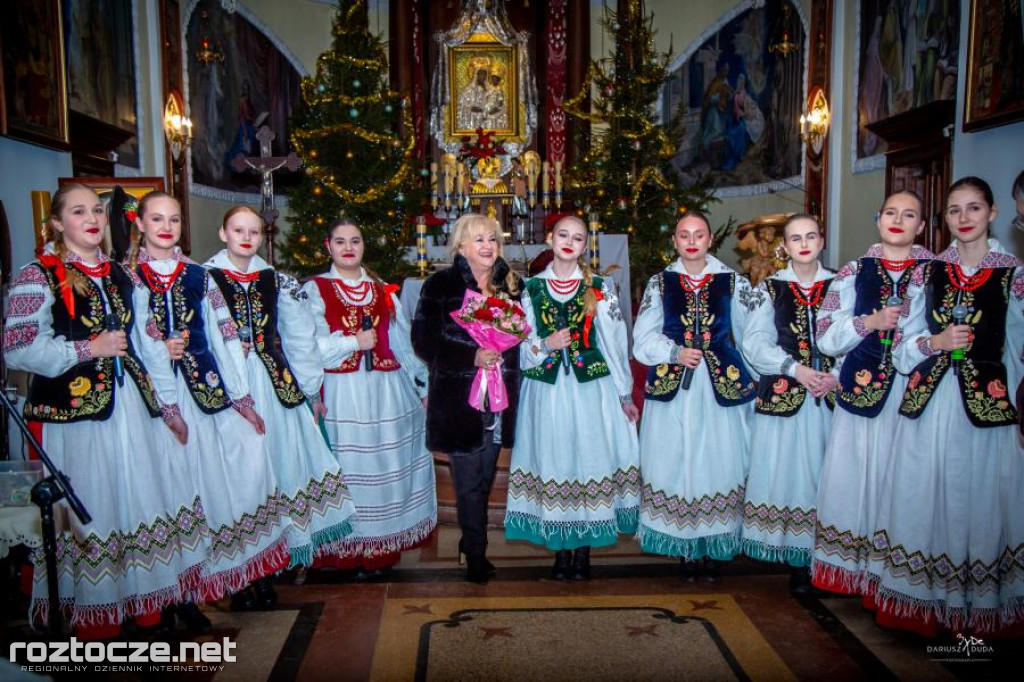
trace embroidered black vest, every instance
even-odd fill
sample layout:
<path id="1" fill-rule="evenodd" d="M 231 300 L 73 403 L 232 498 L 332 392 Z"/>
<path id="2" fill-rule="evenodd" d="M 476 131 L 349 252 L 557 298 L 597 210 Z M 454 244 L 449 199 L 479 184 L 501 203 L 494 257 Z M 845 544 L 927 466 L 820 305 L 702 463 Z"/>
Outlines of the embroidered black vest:
<path id="1" fill-rule="evenodd" d="M 837 401 L 838 405 L 848 412 L 869 418 L 877 416 L 883 409 L 896 372 L 892 358 L 892 352 L 885 352 L 886 347 L 882 342 L 885 332 L 871 332 L 845 357 L 840 373 Z M 886 301 L 894 294 L 894 285 L 880 258 L 860 258 L 855 284 L 856 296 L 854 310 L 854 316 L 869 315 L 885 306 Z M 907 268 L 903 273 L 895 288 L 895 295 L 905 300 L 912 277 L 912 268 Z"/>
<path id="2" fill-rule="evenodd" d="M 216 361 L 209 347 L 203 316 L 203 309 L 207 283 L 207 271 L 197 264 L 187 263 L 166 294 L 151 290 L 150 307 L 154 322 L 163 338 L 167 339 L 169 315 L 173 322 L 173 329 L 180 331 L 185 343 L 184 357 L 173 364 L 176 372 L 180 371 L 193 398 L 203 413 L 213 414 L 228 408 L 230 404 Z M 141 264 L 138 271 L 145 282 Z M 171 301 L 168 307 L 168 293 Z"/>
<path id="3" fill-rule="evenodd" d="M 53 332 L 69 341 L 88 341 L 104 330 L 105 311 L 103 301 L 104 295 L 112 312 L 119 317 L 128 340 L 127 354 L 123 359 L 124 371 L 135 383 L 151 416 L 160 416 L 159 405 L 150 378 L 138 356 L 130 336 L 135 323 L 132 306 L 132 292 L 134 285 L 129 275 L 119 264 L 111 263 L 109 275 L 102 279 L 103 295 L 92 280 L 82 275 L 90 292 L 84 296 L 73 290 L 75 313 L 73 318 L 62 298 L 54 269 L 37 264 L 44 274 L 55 299 L 51 310 Z M 78 364 L 55 378 L 32 375 L 24 411 L 25 418 L 44 422 L 65 423 L 87 420 L 106 420 L 112 412 L 115 398 L 114 361 L 109 358 L 96 358 Z"/>
<path id="4" fill-rule="evenodd" d="M 560 315 L 568 323 L 572 341 L 567 349 L 570 365 L 577 380 L 582 383 L 611 375 L 607 363 L 597 345 L 597 334 L 595 329 L 591 329 L 588 346 L 584 344 L 583 331 L 585 316 L 585 299 L 586 288 L 582 280 L 577 289 L 575 296 L 564 303 L 559 303 L 550 295 L 545 279 L 533 278 L 526 285 L 534 309 L 538 337 L 545 338 L 557 330 L 556 321 Z M 552 351 L 540 366 L 524 371 L 523 375 L 527 378 L 553 384 L 563 372 L 561 361 L 561 351 Z M 602 284 L 602 278 L 594 277 L 591 285 L 600 291 Z"/>
<path id="5" fill-rule="evenodd" d="M 277 275 L 273 269 L 260 270 L 258 278 L 247 286 L 231 278 L 220 269 L 210 268 L 209 274 L 223 293 L 233 320 L 239 328 L 247 326 L 251 333 L 252 352 L 256 352 L 267 372 L 279 401 L 288 409 L 303 404 L 305 397 L 295 380 L 284 354 L 278 330 L 278 307 L 279 285 Z"/>
<path id="6" fill-rule="evenodd" d="M 713 275 L 710 281 L 695 292 L 686 291 L 681 284 L 679 272 L 662 271 L 661 275 L 662 299 L 664 314 L 663 334 L 682 347 L 703 349 L 703 364 L 707 366 L 717 401 L 721 406 L 732 406 L 746 403 L 754 399 L 756 391 L 755 384 L 736 345 L 732 330 L 731 309 L 736 274 L 730 273 L 718 273 Z M 646 400 L 671 401 L 680 388 L 683 366 L 678 364 L 661 364 L 649 369 L 644 388 Z M 695 339 L 693 332 L 699 319 L 700 337 Z"/>
<path id="7" fill-rule="evenodd" d="M 835 363 L 834 358 L 820 354 L 814 346 L 813 334 L 820 306 L 832 282 L 832 278 L 822 281 L 821 288 L 808 305 L 799 301 L 794 290 L 795 283 L 778 279 L 766 280 L 766 287 L 773 304 L 778 346 L 801 364 L 825 372 L 830 372 Z M 780 374 L 761 375 L 758 387 L 758 396 L 754 407 L 758 413 L 779 416 L 793 416 L 799 411 L 806 397 L 807 389 L 793 377 Z M 825 402 L 830 408 L 835 406 L 834 390 L 825 396 Z"/>
<path id="8" fill-rule="evenodd" d="M 977 277 L 985 280 L 975 290 L 960 290 L 953 282 L 953 264 L 933 260 L 926 268 L 924 292 L 929 331 L 934 336 L 953 323 L 952 312 L 960 293 L 960 304 L 969 310 L 966 320 L 974 335 L 974 340 L 967 349 L 955 379 L 958 383 L 965 411 L 972 424 L 982 428 L 1016 424 L 1017 414 L 1011 401 L 1007 384 L 1007 371 L 1002 359 L 1005 345 L 1006 317 L 1014 268 L 993 268 L 979 271 Z M 948 373 L 952 362 L 950 353 L 939 352 L 920 363 L 911 374 L 899 413 L 911 418 L 917 418 L 923 413 L 939 384 Z"/>

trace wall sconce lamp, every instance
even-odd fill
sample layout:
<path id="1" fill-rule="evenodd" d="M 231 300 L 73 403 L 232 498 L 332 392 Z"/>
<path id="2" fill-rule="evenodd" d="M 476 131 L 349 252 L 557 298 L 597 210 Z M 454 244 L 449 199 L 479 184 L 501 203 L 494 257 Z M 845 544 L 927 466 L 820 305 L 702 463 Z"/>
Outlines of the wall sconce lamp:
<path id="1" fill-rule="evenodd" d="M 193 125 L 189 117 L 184 114 L 184 106 L 180 95 L 176 90 L 169 94 L 165 109 L 163 123 L 165 138 L 169 146 L 174 162 L 179 162 L 185 149 L 191 144 L 193 137 Z"/>
<path id="2" fill-rule="evenodd" d="M 800 135 L 808 146 L 811 153 L 816 156 L 821 154 L 830 123 L 830 112 L 822 87 L 815 87 L 808 97 L 808 108 L 800 117 Z"/>

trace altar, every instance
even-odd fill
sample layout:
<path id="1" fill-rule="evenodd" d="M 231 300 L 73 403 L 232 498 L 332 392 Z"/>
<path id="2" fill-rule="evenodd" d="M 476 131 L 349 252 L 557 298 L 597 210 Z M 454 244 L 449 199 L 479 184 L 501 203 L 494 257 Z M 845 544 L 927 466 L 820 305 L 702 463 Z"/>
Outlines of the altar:
<path id="1" fill-rule="evenodd" d="M 618 290 L 620 305 L 627 328 L 631 349 L 632 329 L 632 311 L 628 243 L 627 235 L 620 234 L 607 234 L 601 233 L 599 237 L 601 272 L 607 272 L 607 276 L 613 280 Z M 517 244 L 505 244 L 503 249 L 504 257 L 515 271 L 525 277 L 529 263 L 541 253 L 548 248 L 546 244 Z M 418 277 L 411 277 L 404 280 L 400 295 L 400 301 L 409 319 L 413 318 L 424 280 Z M 426 256 L 431 269 L 438 270 L 449 266 L 452 261 L 447 246 L 426 246 Z M 405 258 L 411 262 L 416 262 L 417 251 L 415 247 L 409 247 Z"/>

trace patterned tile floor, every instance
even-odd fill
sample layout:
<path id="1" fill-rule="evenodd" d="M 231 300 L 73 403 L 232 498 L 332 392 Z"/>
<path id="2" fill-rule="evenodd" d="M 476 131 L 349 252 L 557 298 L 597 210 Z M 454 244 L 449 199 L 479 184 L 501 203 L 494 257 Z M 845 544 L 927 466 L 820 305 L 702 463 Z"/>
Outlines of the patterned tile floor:
<path id="1" fill-rule="evenodd" d="M 237 644 L 238 661 L 215 673 L 142 672 L 93 676 L 113 680 L 282 680 L 535 680 L 748 680 L 939 680 L 1018 679 L 1024 656 L 1024 641 L 988 642 L 995 651 L 990 660 L 928 653 L 937 643 L 877 628 L 855 598 L 791 598 L 785 569 L 742 559 L 725 566 L 721 581 L 686 583 L 678 576 L 676 562 L 642 554 L 630 540 L 594 554 L 593 580 L 577 583 L 556 582 L 549 578 L 550 555 L 523 543 L 504 543 L 501 532 L 493 532 L 489 554 L 498 567 L 498 577 L 485 587 L 464 582 L 456 556 L 457 529 L 445 526 L 425 547 L 408 553 L 388 575 L 357 582 L 335 571 L 312 571 L 297 586 L 291 573 L 278 579 L 279 607 L 271 612 L 232 613 L 225 602 L 204 607 L 216 629 L 201 640 L 230 636 Z M 0 654 L 6 654 L 8 641 L 40 637 L 25 631 L 23 622 L 7 622 Z M 55 679 L 81 679 L 78 673 L 54 674 Z"/>

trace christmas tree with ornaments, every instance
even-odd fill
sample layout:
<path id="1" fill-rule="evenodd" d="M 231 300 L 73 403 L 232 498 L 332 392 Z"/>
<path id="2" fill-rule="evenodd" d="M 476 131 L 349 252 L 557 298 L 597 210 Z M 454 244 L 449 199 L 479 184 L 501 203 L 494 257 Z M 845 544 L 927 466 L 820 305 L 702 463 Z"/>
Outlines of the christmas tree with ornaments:
<path id="1" fill-rule="evenodd" d="M 583 127 L 576 141 L 581 152 L 567 171 L 568 186 L 582 215 L 596 215 L 606 233 L 628 233 L 631 278 L 640 293 L 650 277 L 677 257 L 670 238 L 680 214 L 687 209 L 703 211 L 716 200 L 707 181 L 681 188 L 676 170 L 672 163 L 680 131 L 675 121 L 664 127 L 656 121 L 655 105 L 668 76 L 667 66 L 672 53 L 658 53 L 654 46 L 653 15 L 648 15 L 641 0 L 630 0 L 624 12 L 607 12 L 601 23 L 615 42 L 615 57 L 592 61 L 581 92 L 563 105 L 568 114 L 591 124 Z M 734 226 L 730 223 L 716 229 L 712 249 L 716 249 Z M 589 110 L 585 107 L 587 95 L 593 96 Z"/>
<path id="2" fill-rule="evenodd" d="M 365 244 L 364 263 L 385 280 L 394 281 L 413 269 L 405 260 L 405 247 L 414 242 L 414 227 L 410 221 L 426 199 L 426 179 L 415 158 L 411 118 L 406 95 L 387 88 L 388 59 L 381 39 L 370 32 L 366 0 L 341 0 L 333 25 L 333 48 L 318 57 L 316 75 L 302 80 L 300 102 L 296 105 L 290 123 L 292 145 L 303 162 L 305 176 L 288 192 L 291 228 L 281 244 L 280 267 L 302 277 L 326 271 L 330 258 L 323 244 L 327 227 L 340 216 L 348 217 L 361 228 Z"/>

